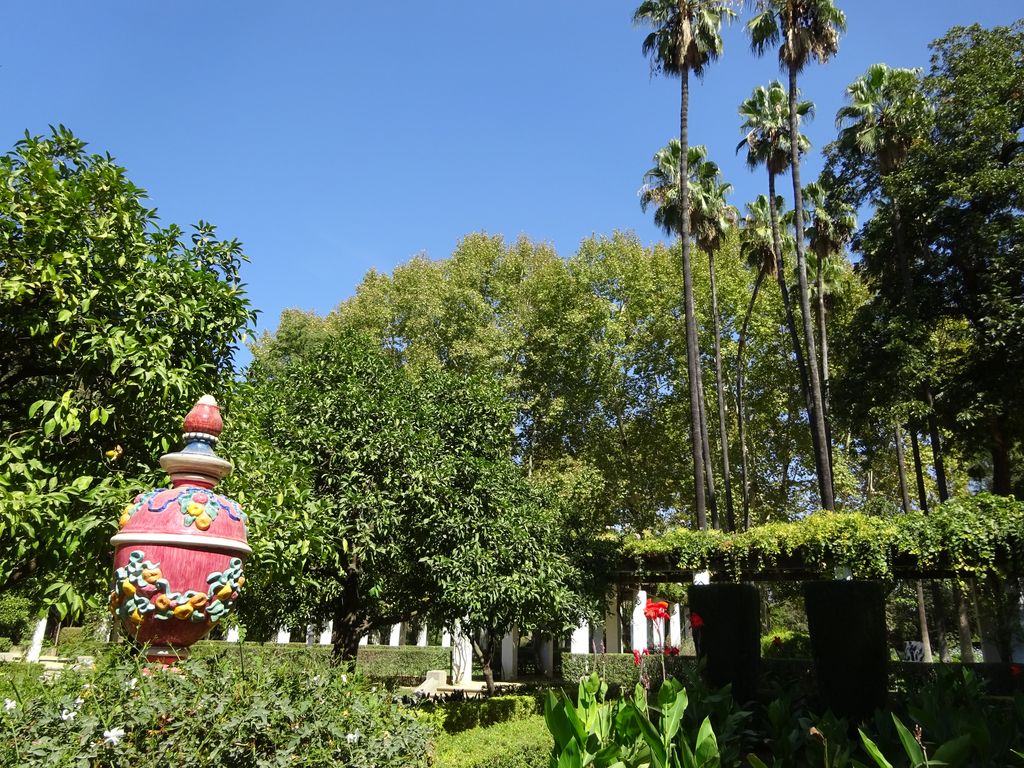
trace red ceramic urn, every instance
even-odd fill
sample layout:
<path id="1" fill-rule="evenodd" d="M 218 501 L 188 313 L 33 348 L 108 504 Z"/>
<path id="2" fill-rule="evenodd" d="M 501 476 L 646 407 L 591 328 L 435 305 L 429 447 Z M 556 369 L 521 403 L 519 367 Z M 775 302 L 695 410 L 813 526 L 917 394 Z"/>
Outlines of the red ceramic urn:
<path id="1" fill-rule="evenodd" d="M 172 479 L 172 487 L 141 494 L 125 507 L 120 519 L 120 530 L 111 540 L 114 547 L 114 583 L 110 598 L 111 611 L 119 617 L 124 632 L 146 647 L 149 659 L 170 662 L 187 655 L 187 649 L 229 615 L 244 585 L 243 564 L 251 550 L 247 543 L 246 517 L 236 502 L 213 492 L 214 485 L 229 474 L 233 466 L 213 452 L 223 426 L 216 400 L 208 395 L 202 397 L 183 421 L 185 445 L 182 451 L 164 455 L 159 461 Z"/>

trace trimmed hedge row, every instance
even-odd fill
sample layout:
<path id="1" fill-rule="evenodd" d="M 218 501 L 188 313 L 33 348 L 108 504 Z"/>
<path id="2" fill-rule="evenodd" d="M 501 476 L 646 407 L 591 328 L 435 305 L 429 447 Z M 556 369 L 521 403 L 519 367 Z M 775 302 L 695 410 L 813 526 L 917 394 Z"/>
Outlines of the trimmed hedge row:
<path id="1" fill-rule="evenodd" d="M 537 697 L 529 695 L 508 695 L 458 701 L 428 702 L 419 710 L 424 713 L 420 719 L 426 720 L 450 735 L 477 728 L 484 728 L 502 723 L 524 720 L 541 713 L 542 709 L 541 701 Z"/>
<path id="2" fill-rule="evenodd" d="M 651 679 L 660 679 L 662 671 L 661 659 L 664 658 L 666 673 L 682 680 L 688 668 L 692 669 L 696 664 L 694 657 L 680 656 L 664 656 L 653 654 L 641 657 L 641 666 L 636 665 L 634 656 L 630 653 L 582 654 L 562 653 L 562 679 L 571 684 L 575 684 L 595 670 L 609 686 L 630 689 L 640 680 L 642 670 Z"/>
<path id="3" fill-rule="evenodd" d="M 428 671 L 435 670 L 451 670 L 451 648 L 432 646 L 421 647 L 415 646 L 383 646 L 367 645 L 359 647 L 357 661 L 357 671 L 370 678 L 392 680 L 404 684 L 417 684 L 423 681 Z"/>
<path id="4" fill-rule="evenodd" d="M 541 715 L 532 715 L 525 719 L 508 722 L 485 728 L 475 728 L 450 736 L 440 737 L 435 750 L 433 768 L 548 768 L 553 742 Z"/>

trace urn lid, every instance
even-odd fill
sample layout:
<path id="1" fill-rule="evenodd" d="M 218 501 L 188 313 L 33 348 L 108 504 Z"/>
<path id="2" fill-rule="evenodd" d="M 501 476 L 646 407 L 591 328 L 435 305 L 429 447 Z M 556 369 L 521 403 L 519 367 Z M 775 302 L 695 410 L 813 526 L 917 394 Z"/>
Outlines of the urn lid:
<path id="1" fill-rule="evenodd" d="M 184 419 L 183 428 L 185 446 L 181 451 L 166 454 L 160 458 L 160 464 L 171 477 L 173 485 L 192 484 L 210 488 L 233 471 L 231 463 L 217 456 L 214 451 L 223 427 L 219 406 L 212 395 L 203 395 Z"/>

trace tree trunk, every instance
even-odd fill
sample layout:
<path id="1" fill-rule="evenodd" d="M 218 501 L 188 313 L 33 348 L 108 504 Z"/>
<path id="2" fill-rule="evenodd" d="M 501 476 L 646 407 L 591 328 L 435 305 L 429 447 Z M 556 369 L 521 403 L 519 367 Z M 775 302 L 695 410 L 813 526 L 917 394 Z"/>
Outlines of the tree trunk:
<path id="1" fill-rule="evenodd" d="M 711 527 L 716 530 L 721 529 L 717 501 L 717 497 L 707 422 L 706 407 L 706 400 L 703 386 L 701 386 L 699 394 L 700 414 L 700 430 L 705 477 L 707 486 L 707 501 L 709 510 L 711 514 Z"/>
<path id="2" fill-rule="evenodd" d="M 812 408 L 808 395 L 809 390 L 807 369 L 792 307 L 785 275 L 786 270 L 784 254 L 782 248 L 775 188 L 775 175 L 769 169 L 769 207 L 774 250 L 775 250 L 777 271 L 776 276 L 779 287 L 796 360 L 801 383 L 801 388 L 808 410 Z M 815 452 L 817 454 L 817 440 L 816 433 L 812 430 L 811 434 Z"/>
<path id="3" fill-rule="evenodd" d="M 911 505 L 909 493 L 902 430 L 897 422 L 894 427 L 895 442 L 899 482 L 903 511 L 905 515 L 911 513 Z"/>
<path id="4" fill-rule="evenodd" d="M 921 459 L 917 430 L 915 424 L 910 425 L 911 442 L 915 471 L 920 510 L 925 514 L 928 514 L 929 508 L 923 473 L 923 465 Z"/>
<path id="5" fill-rule="evenodd" d="M 950 498 L 944 465 L 942 441 L 938 426 L 934 405 L 934 399 L 929 382 L 925 382 L 924 387 L 924 392 L 928 409 L 928 421 L 930 438 L 933 454 L 933 462 L 936 475 L 936 480 L 940 502 L 945 502 Z"/>
<path id="6" fill-rule="evenodd" d="M 1002 416 L 994 416 L 991 422 L 993 474 L 992 489 L 993 493 L 1006 496 L 1011 494 L 1011 472 L 1010 449 L 1009 443 L 1006 438 L 1004 427 L 1004 420 Z"/>
<path id="7" fill-rule="evenodd" d="M 807 356 L 807 365 L 810 388 L 809 392 L 811 429 L 815 439 L 815 459 L 822 509 L 834 511 L 831 468 L 829 461 L 828 440 L 823 409 L 821 384 L 818 374 L 818 365 L 812 318 L 810 309 L 803 221 L 803 204 L 800 178 L 798 117 L 796 109 L 797 95 L 797 69 L 792 63 L 789 67 L 789 113 L 791 153 L 791 171 L 794 194 L 794 216 L 800 305 Z"/>
<path id="8" fill-rule="evenodd" d="M 827 315 L 826 310 L 823 271 L 823 266 L 826 256 L 818 253 L 816 274 L 817 308 L 820 342 L 820 357 L 823 411 L 826 431 L 826 442 L 832 487 L 833 499 L 835 495 L 835 479 L 833 473 L 834 464 L 833 445 L 831 429 L 830 384 L 830 377 L 828 357 Z"/>
<path id="9" fill-rule="evenodd" d="M 960 587 L 959 580 L 953 579 L 954 600 L 958 608 L 958 631 L 961 650 L 961 664 L 967 664 L 974 663 L 975 659 L 973 651 L 972 636 L 967 603 Z"/>
<path id="10" fill-rule="evenodd" d="M 726 511 L 726 526 L 730 532 L 735 530 L 735 519 L 731 484 L 729 454 L 729 443 L 726 414 L 726 398 L 722 372 L 720 339 L 721 333 L 718 309 L 714 251 L 708 251 L 714 337 L 714 354 L 717 400 L 719 417 L 720 439 L 722 451 L 723 477 Z"/>
<path id="11" fill-rule="evenodd" d="M 685 333 L 689 396 L 690 406 L 691 450 L 694 472 L 694 504 L 698 529 L 707 530 L 705 486 L 702 446 L 700 432 L 700 366 L 690 254 L 690 237 L 688 173 L 688 127 L 689 71 L 684 67 L 681 74 L 680 145 L 679 190 L 681 243 L 684 295 Z"/>
<path id="12" fill-rule="evenodd" d="M 737 403 L 738 425 L 741 448 L 741 483 L 743 514 L 743 529 L 748 530 L 750 526 L 749 485 L 749 457 L 746 439 L 745 416 L 745 403 L 743 394 L 744 368 L 743 358 L 750 318 L 762 283 L 767 271 L 763 264 L 759 269 L 741 329 L 739 337 L 737 352 L 736 399 Z"/>
<path id="13" fill-rule="evenodd" d="M 916 582 L 916 592 L 919 624 L 923 655 L 923 662 L 932 664 L 933 658 L 928 627 L 923 583 L 919 578 Z"/>
<path id="14" fill-rule="evenodd" d="M 480 661 L 486 687 L 487 694 L 491 696 L 495 695 L 496 689 L 492 665 L 494 649 L 493 633 L 489 632 L 487 633 L 488 640 L 483 644 L 479 637 L 479 633 L 474 633 L 472 644 L 474 652 Z"/>
<path id="15" fill-rule="evenodd" d="M 350 573 L 345 581 L 342 593 L 334 602 L 332 620 L 332 654 L 334 658 L 343 661 L 355 662 L 361 637 L 366 630 L 365 621 L 360 611 L 361 601 L 357 575 Z"/>

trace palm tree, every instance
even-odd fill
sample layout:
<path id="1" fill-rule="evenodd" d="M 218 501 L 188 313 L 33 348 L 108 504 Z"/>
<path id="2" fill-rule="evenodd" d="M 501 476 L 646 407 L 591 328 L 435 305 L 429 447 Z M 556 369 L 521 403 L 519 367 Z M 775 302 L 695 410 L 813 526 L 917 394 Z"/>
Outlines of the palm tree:
<path id="1" fill-rule="evenodd" d="M 826 424 L 830 426 L 830 377 L 828 361 L 827 313 L 826 306 L 826 274 L 836 271 L 839 265 L 834 258 L 841 254 L 846 244 L 851 240 L 857 225 L 855 213 L 853 207 L 842 201 L 830 198 L 824 185 L 818 182 L 811 182 L 804 190 L 804 197 L 811 205 L 807 232 L 811 252 L 814 256 L 816 305 L 820 342 L 820 371 Z M 828 443 L 831 450 L 831 436 Z"/>
<path id="2" fill-rule="evenodd" d="M 831 469 L 827 447 L 827 435 L 810 306 L 804 234 L 803 207 L 799 157 L 799 132 L 797 75 L 813 58 L 823 63 L 837 52 L 839 35 L 845 28 L 845 16 L 831 0 L 757 0 L 759 12 L 748 24 L 753 50 L 759 55 L 778 43 L 780 65 L 788 71 L 789 126 L 797 264 L 804 340 L 807 350 L 810 391 L 812 431 L 816 436 L 815 455 L 822 507 L 828 510 L 834 509 Z"/>
<path id="3" fill-rule="evenodd" d="M 740 233 L 740 253 L 745 257 L 748 267 L 756 271 L 756 277 L 739 335 L 736 362 L 736 401 L 741 453 L 741 483 L 744 531 L 750 527 L 749 481 L 748 477 L 749 457 L 746 440 L 745 405 L 743 390 L 745 367 L 743 359 L 750 319 L 764 278 L 769 275 L 778 276 L 780 260 L 777 255 L 777 247 L 782 254 L 793 251 L 793 238 L 791 232 L 792 212 L 779 213 L 785 204 L 779 196 L 772 206 L 766 196 L 760 194 L 754 202 L 747 205 L 748 212 L 742 223 Z M 782 222 L 782 231 L 772 220 L 777 216 Z M 780 235 L 780 244 L 776 246 L 776 234 Z"/>
<path id="4" fill-rule="evenodd" d="M 721 332 L 718 308 L 715 257 L 730 229 L 736 224 L 737 211 L 725 201 L 733 186 L 722 181 L 718 164 L 708 160 L 706 147 L 698 145 L 689 148 L 688 156 L 690 209 L 690 230 L 695 244 L 708 255 L 711 290 L 717 396 L 727 523 L 731 531 L 735 528 L 724 387 L 721 362 Z M 680 144 L 673 138 L 667 146 L 658 151 L 653 158 L 654 166 L 644 174 L 640 196 L 642 209 L 655 204 L 654 220 L 656 224 L 670 234 L 679 234 L 680 213 L 677 199 Z M 702 421 L 702 445 L 713 527 L 718 527 L 714 480 L 705 417 Z"/>
<path id="5" fill-rule="evenodd" d="M 707 526 L 704 487 L 703 451 L 700 438 L 700 382 L 699 349 L 694 311 L 692 273 L 690 261 L 689 213 L 688 166 L 688 140 L 689 76 L 691 72 L 700 78 L 709 64 L 720 56 L 723 48 L 721 29 L 723 19 L 735 15 L 722 0 L 645 0 L 635 9 L 633 23 L 653 28 L 643 41 L 643 54 L 650 57 L 653 71 L 680 77 L 681 83 L 679 172 L 678 177 L 681 235 L 686 347 L 691 424 L 691 445 L 694 470 L 695 505 L 698 527 L 704 530 Z"/>
<path id="6" fill-rule="evenodd" d="M 814 427 L 815 404 L 810 395 L 809 375 L 790 297 L 787 283 L 777 202 L 779 198 L 775 188 L 777 175 L 786 171 L 791 165 L 789 118 L 790 106 L 783 86 L 775 80 L 768 87 L 760 86 L 754 89 L 750 98 L 741 104 L 738 112 L 743 119 L 741 130 L 746 133 L 736 150 L 747 149 L 747 166 L 753 169 L 764 164 L 768 173 L 768 206 L 777 268 L 775 272 L 785 310 L 788 327 L 812 429 L 811 434 L 817 465 L 819 450 L 819 437 Z M 809 102 L 798 102 L 796 106 L 798 119 L 812 114 L 813 105 Z M 798 141 L 800 153 L 810 148 L 807 139 L 801 134 Z M 819 490 L 824 494 L 821 477 L 819 471 Z M 831 493 L 831 481 L 827 487 Z"/>

